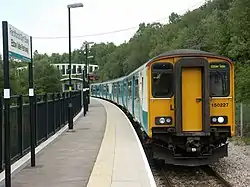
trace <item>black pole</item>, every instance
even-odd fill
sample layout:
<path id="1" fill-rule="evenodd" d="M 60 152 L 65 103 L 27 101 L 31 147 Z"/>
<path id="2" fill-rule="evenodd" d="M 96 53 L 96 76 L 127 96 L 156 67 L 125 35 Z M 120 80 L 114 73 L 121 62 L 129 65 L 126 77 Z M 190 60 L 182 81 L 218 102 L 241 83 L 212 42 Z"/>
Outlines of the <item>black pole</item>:
<path id="1" fill-rule="evenodd" d="M 83 102 L 84 116 L 86 115 L 87 111 L 86 102 L 87 104 L 86 97 L 86 87 L 85 76 L 85 72 L 84 74 L 85 70 L 85 68 L 82 72 L 82 77 L 83 81 L 82 81 L 83 95 Z"/>
<path id="2" fill-rule="evenodd" d="M 34 93 L 33 76 L 33 66 L 32 43 L 32 37 L 30 37 L 30 44 L 31 60 L 28 66 L 29 68 L 29 93 L 30 111 L 30 136 L 31 154 L 31 167 L 35 167 L 35 143 L 36 145 L 35 136 L 36 131 L 35 133 L 34 109 Z"/>
<path id="3" fill-rule="evenodd" d="M 85 76 L 85 71 L 84 73 L 85 69 L 83 69 L 82 72 L 82 81 L 83 79 L 82 83 L 82 87 L 85 88 L 86 87 Z"/>
<path id="4" fill-rule="evenodd" d="M 87 80 L 88 70 L 88 45 L 86 41 L 85 48 L 85 76 Z"/>
<path id="5" fill-rule="evenodd" d="M 69 125 L 68 127 L 71 131 L 73 128 L 73 122 L 72 107 L 73 107 L 72 104 L 72 96 L 71 91 L 72 87 L 71 82 L 71 27 L 70 20 L 71 22 L 70 13 L 70 8 L 68 8 L 69 30 L 69 64 L 70 68 L 69 69 L 69 98 L 68 113 L 68 125 Z"/>
<path id="6" fill-rule="evenodd" d="M 87 87 L 86 95 L 87 93 L 87 104 L 90 104 L 89 89 L 89 69 L 88 54 L 88 44 L 87 42 L 85 46 L 86 54 L 86 71 L 87 69 L 86 73 L 87 83 L 86 89 Z"/>
<path id="7" fill-rule="evenodd" d="M 69 89 L 71 92 L 71 22 L 70 24 L 71 20 L 70 13 L 70 8 L 68 8 L 68 20 L 69 24 L 68 22 L 69 26 L 69 71 L 68 69 L 69 73 Z"/>
<path id="8" fill-rule="evenodd" d="M 9 51 L 8 40 L 8 25 L 7 21 L 3 21 L 2 23 L 3 41 L 3 54 L 4 74 L 4 124 L 5 136 L 4 134 L 5 140 L 4 152 L 5 162 L 5 186 L 7 187 L 11 187 L 11 167 L 10 139 L 10 129 L 9 114 L 9 110 L 10 104 L 9 106 L 10 94 L 9 74 L 9 56 L 8 49 Z"/>

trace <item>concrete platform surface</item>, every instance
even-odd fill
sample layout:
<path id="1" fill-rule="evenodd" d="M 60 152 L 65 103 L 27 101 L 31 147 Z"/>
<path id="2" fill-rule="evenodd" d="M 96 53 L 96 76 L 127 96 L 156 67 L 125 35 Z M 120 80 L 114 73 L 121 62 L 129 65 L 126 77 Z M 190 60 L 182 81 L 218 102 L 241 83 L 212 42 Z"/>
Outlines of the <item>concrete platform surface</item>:
<path id="1" fill-rule="evenodd" d="M 105 106 L 107 114 L 107 121 L 105 133 L 103 139 L 99 153 L 97 159 L 89 180 L 87 187 L 152 187 L 156 187 L 156 185 L 151 171 L 141 144 L 132 125 L 126 116 L 118 107 L 111 103 L 100 99 L 95 99 L 102 103 Z"/>
<path id="2" fill-rule="evenodd" d="M 86 186 L 101 145 L 106 123 L 106 112 L 104 106 L 97 101 L 92 99 L 90 104 L 89 111 L 85 117 L 82 114 L 75 123 L 73 132 L 64 132 L 53 142 L 37 154 L 36 161 L 37 164 L 35 168 L 31 168 L 30 164 L 13 177 L 12 182 L 12 187 L 82 187 Z"/>

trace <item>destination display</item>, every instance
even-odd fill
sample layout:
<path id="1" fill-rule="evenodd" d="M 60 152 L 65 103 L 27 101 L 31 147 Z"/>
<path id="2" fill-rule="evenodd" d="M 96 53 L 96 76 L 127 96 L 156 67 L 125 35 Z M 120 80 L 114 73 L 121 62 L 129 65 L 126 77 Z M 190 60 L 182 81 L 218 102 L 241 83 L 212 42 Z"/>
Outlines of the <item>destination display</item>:
<path id="1" fill-rule="evenodd" d="M 224 69 L 228 67 L 224 64 L 211 64 L 210 67 L 212 69 Z"/>

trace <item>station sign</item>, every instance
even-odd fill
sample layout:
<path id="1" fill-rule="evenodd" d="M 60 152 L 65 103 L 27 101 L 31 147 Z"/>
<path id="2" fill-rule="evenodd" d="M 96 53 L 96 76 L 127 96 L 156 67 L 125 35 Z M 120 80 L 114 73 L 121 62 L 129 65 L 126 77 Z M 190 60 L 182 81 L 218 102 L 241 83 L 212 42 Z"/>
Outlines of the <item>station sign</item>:
<path id="1" fill-rule="evenodd" d="M 13 26 L 9 24 L 8 25 L 8 46 L 9 56 L 16 59 L 26 62 L 31 62 L 31 37 L 28 35 L 19 30 Z"/>

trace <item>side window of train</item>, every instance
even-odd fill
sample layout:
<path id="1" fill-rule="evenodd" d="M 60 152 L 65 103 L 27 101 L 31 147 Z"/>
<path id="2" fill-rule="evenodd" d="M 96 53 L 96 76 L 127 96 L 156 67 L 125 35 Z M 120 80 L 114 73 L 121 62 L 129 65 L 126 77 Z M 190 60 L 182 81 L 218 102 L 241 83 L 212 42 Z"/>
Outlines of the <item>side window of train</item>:
<path id="1" fill-rule="evenodd" d="M 126 79 L 123 83 L 124 88 L 123 86 L 124 92 L 124 97 L 126 95 L 127 83 Z"/>
<path id="2" fill-rule="evenodd" d="M 115 96 L 118 102 L 119 102 L 119 98 L 120 90 L 120 86 L 119 81 L 116 85 L 117 92 Z"/>
<path id="3" fill-rule="evenodd" d="M 124 81 L 120 82 L 120 86 L 119 89 L 120 87 L 120 91 L 119 94 L 120 92 L 120 97 L 122 97 L 124 92 L 123 91 L 123 82 Z"/>
<path id="4" fill-rule="evenodd" d="M 230 67 L 228 63 L 210 63 L 210 96 L 213 97 L 227 97 L 230 93 Z"/>
<path id="5" fill-rule="evenodd" d="M 125 89 L 125 94 L 127 98 L 128 96 L 128 82 L 129 81 L 125 80 L 125 85 L 124 83 Z"/>
<path id="6" fill-rule="evenodd" d="M 116 93 L 117 95 L 116 91 L 117 93 L 117 87 L 115 83 L 113 84 L 114 90 L 113 96 L 116 97 Z"/>
<path id="7" fill-rule="evenodd" d="M 110 84 L 112 85 L 112 100 L 114 97 L 114 84 Z"/>
<path id="8" fill-rule="evenodd" d="M 121 90 L 120 85 L 120 83 L 117 83 L 118 87 L 117 90 L 118 88 L 118 97 L 120 97 Z"/>
<path id="9" fill-rule="evenodd" d="M 108 94 L 109 93 L 109 89 L 107 83 L 105 86 L 105 94 Z"/>
<path id="10" fill-rule="evenodd" d="M 129 80 L 128 83 L 128 96 L 130 99 L 131 95 L 131 80 Z"/>
<path id="11" fill-rule="evenodd" d="M 135 99 L 139 98 L 139 83 L 137 82 L 139 82 L 137 77 L 135 80 Z"/>
<path id="12" fill-rule="evenodd" d="M 152 93 L 153 97 L 164 98 L 168 98 L 173 96 L 173 64 L 169 63 L 156 63 L 152 65 Z"/>
<path id="13" fill-rule="evenodd" d="M 142 80 L 141 93 L 141 99 L 143 99 L 143 95 L 144 89 L 143 91 L 144 87 L 144 80 L 142 76 Z"/>

